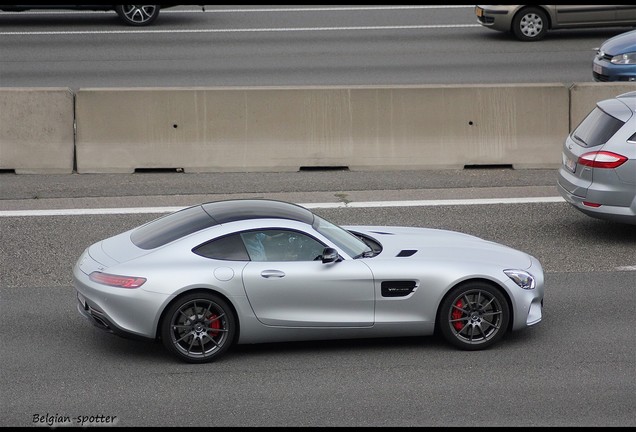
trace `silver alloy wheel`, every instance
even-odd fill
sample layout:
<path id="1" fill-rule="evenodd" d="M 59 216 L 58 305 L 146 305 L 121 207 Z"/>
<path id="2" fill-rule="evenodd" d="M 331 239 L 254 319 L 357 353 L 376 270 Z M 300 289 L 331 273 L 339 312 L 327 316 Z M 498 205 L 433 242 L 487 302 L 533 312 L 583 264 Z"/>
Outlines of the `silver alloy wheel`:
<path id="1" fill-rule="evenodd" d="M 538 15 L 534 13 L 528 13 L 521 18 L 520 25 L 520 30 L 522 34 L 529 38 L 533 38 L 539 35 L 543 29 L 544 25 L 542 18 Z"/>
<path id="2" fill-rule="evenodd" d="M 550 27 L 549 19 L 545 11 L 538 7 L 526 7 L 516 14 L 512 20 L 511 31 L 520 41 L 537 41 L 543 39 Z"/>
<path id="3" fill-rule="evenodd" d="M 130 25 L 135 25 L 140 26 L 149 24 L 157 18 L 160 10 L 160 5 L 117 5 L 116 10 L 117 13 L 124 22 Z"/>

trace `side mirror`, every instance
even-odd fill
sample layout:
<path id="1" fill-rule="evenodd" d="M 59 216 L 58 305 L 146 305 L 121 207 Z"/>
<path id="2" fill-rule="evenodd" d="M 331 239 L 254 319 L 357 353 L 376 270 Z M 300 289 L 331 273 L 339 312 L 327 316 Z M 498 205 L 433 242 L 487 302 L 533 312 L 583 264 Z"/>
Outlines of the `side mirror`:
<path id="1" fill-rule="evenodd" d="M 335 249 L 327 247 L 323 250 L 322 257 L 322 263 L 328 263 L 340 261 L 340 257 L 338 253 Z"/>

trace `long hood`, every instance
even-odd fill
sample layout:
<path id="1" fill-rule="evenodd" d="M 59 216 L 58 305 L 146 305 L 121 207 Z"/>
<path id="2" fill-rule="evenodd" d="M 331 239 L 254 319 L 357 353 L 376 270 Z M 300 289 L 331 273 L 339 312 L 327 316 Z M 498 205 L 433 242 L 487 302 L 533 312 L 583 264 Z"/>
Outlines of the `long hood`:
<path id="1" fill-rule="evenodd" d="M 370 236 L 382 244 L 382 252 L 373 259 L 393 258 L 437 260 L 452 261 L 495 263 L 513 268 L 526 269 L 531 266 L 531 259 L 529 255 L 523 252 L 504 245 L 482 239 L 478 237 L 453 231 L 427 228 L 406 227 L 344 226 L 345 229 Z"/>

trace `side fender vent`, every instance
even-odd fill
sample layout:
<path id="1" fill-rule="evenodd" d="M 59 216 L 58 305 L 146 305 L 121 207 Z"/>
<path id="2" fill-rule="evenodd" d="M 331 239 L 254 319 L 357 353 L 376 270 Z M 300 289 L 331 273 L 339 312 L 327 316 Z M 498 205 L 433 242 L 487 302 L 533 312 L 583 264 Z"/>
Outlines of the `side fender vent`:
<path id="1" fill-rule="evenodd" d="M 413 255 L 418 251 L 416 250 L 402 250 L 395 256 L 398 257 L 409 257 Z"/>
<path id="2" fill-rule="evenodd" d="M 400 297 L 407 296 L 415 290 L 417 286 L 417 281 L 383 281 L 381 284 L 381 295 L 384 297 Z"/>

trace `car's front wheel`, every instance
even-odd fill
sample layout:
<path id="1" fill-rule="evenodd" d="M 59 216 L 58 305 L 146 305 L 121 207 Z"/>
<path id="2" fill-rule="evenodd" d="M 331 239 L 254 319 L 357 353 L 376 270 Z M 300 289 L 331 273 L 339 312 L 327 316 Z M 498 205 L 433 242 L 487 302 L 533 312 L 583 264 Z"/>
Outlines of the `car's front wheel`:
<path id="1" fill-rule="evenodd" d="M 150 24 L 156 20 L 160 11 L 160 5 L 116 5 L 115 10 L 118 15 L 126 24 L 136 26 L 142 26 Z"/>
<path id="2" fill-rule="evenodd" d="M 236 330 L 236 319 L 233 311 L 225 301 L 215 294 L 204 292 L 195 292 L 181 297 L 169 306 L 161 324 L 161 333 L 162 341 L 167 350 L 183 360 L 192 363 L 204 363 L 213 361 L 226 352 L 233 342 Z"/>
<path id="3" fill-rule="evenodd" d="M 548 30 L 548 19 L 546 14 L 542 9 L 531 7 L 533 8 L 526 8 L 517 13 L 512 22 L 512 32 L 519 40 L 526 41 L 535 41 L 543 39 Z"/>
<path id="4" fill-rule="evenodd" d="M 492 285 L 482 282 L 470 282 L 453 288 L 445 298 L 441 305 L 437 323 L 440 333 L 449 343 L 463 350 L 476 350 L 488 348 L 499 340 L 507 331 L 510 315 L 508 303 L 502 293 Z"/>

